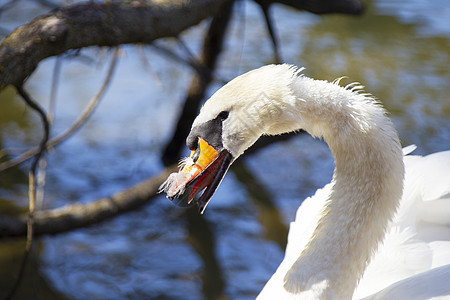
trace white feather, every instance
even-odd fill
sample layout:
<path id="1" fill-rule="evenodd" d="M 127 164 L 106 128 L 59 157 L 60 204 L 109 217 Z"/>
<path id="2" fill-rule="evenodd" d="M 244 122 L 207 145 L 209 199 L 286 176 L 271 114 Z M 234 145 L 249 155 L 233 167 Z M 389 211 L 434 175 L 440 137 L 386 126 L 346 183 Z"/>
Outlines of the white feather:
<path id="1" fill-rule="evenodd" d="M 450 271 L 450 151 L 435 154 L 424 157 L 402 155 L 413 151 L 412 146 L 402 151 L 397 134 L 385 111 L 372 95 L 364 92 L 362 84 L 354 82 L 344 87 L 339 86 L 340 77 L 333 83 L 312 79 L 300 74 L 302 70 L 290 65 L 270 65 L 251 71 L 232 80 L 208 99 L 192 127 L 200 125 L 216 117 L 221 110 L 229 111 L 229 117 L 222 124 L 222 144 L 236 159 L 262 135 L 271 135 L 303 129 L 313 136 L 322 138 L 328 143 L 335 159 L 336 166 L 332 182 L 316 192 L 314 196 L 305 200 L 298 210 L 295 221 L 291 223 L 285 258 L 257 299 L 347 299 L 365 297 L 375 294 L 372 299 L 410 299 L 409 296 L 436 297 L 449 294 Z M 402 184 L 406 168 L 406 180 Z"/>

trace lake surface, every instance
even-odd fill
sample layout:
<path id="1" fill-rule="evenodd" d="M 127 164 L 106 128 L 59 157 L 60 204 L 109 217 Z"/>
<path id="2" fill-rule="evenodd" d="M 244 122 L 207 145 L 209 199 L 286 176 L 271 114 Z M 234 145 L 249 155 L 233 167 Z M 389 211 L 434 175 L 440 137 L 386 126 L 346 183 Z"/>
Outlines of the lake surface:
<path id="1" fill-rule="evenodd" d="M 145 207 L 92 227 L 39 239 L 29 273 L 17 298 L 30 299 L 37 294 L 46 299 L 254 299 L 283 258 L 287 228 L 302 200 L 330 181 L 333 169 L 333 158 L 325 143 L 302 134 L 283 142 L 276 143 L 238 161 L 225 178 L 201 219 L 195 213 L 175 206 L 162 195 Z M 277 5 L 272 8 L 284 61 L 305 67 L 304 75 L 331 81 L 344 75 L 348 76 L 344 83 L 359 81 L 390 111 L 403 145 L 417 144 L 416 154 L 425 154 L 450 149 L 450 3 L 446 1 L 381 1 L 366 1 L 367 9 L 362 17 L 318 16 Z M 47 163 L 44 207 L 49 208 L 76 202 L 89 202 L 112 194 L 159 173 L 164 168 L 159 156 L 171 134 L 192 74 L 190 68 L 165 57 L 150 47 L 124 46 L 112 83 L 96 112 L 79 132 L 47 156 Z M 219 80 L 229 80 L 244 72 L 274 61 L 262 14 L 254 3 L 246 1 L 235 4 L 234 15 L 216 75 Z M 56 135 L 70 125 L 102 84 L 111 56 L 109 49 L 90 48 L 82 51 L 82 57 L 63 59 L 52 133 Z M 3 152 L 13 156 L 38 143 L 41 132 L 39 120 L 10 89 L 0 93 L 0 145 Z M 7 214 L 25 211 L 27 204 L 27 174 L 29 163 L 0 175 L 0 213 Z M 8 291 L 17 272 L 24 245 L 23 240 L 0 240 L 0 299 Z M 55 57 L 42 62 L 25 87 L 44 107 L 48 107 Z M 32 1 L 21 2 L 0 16 L 0 28 L 6 32 L 50 10 Z M 183 39 L 193 52 L 198 52 L 207 23 L 205 22 L 183 34 Z M 207 93 L 212 94 L 223 83 L 214 82 Z M 176 40 L 161 41 L 168 47 L 177 47 Z M 143 64 L 142 55 L 146 57 L 150 70 Z"/>

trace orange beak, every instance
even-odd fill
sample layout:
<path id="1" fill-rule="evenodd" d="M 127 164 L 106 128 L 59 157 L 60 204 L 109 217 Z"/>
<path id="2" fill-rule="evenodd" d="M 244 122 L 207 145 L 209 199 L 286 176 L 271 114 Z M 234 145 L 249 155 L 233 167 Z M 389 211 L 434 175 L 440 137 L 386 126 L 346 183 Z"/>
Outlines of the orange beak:
<path id="1" fill-rule="evenodd" d="M 172 200 L 176 199 L 175 203 L 180 206 L 187 206 L 191 204 L 197 194 L 204 190 L 201 196 L 195 202 L 198 206 L 201 214 L 202 213 L 227 171 L 232 161 L 232 155 L 226 150 L 218 151 L 199 136 L 197 148 L 191 151 L 191 155 L 182 162 L 184 165 L 178 173 L 172 173 L 165 182 L 161 185 L 160 190 L 166 192 L 169 199 Z"/>
<path id="2" fill-rule="evenodd" d="M 202 172 L 219 156 L 219 152 L 217 151 L 211 146 L 203 139 L 199 137 L 198 140 L 198 147 L 196 150 L 192 150 L 187 163 L 184 166 L 180 172 L 188 173 L 191 175 L 190 179 L 194 178 Z M 194 164 L 189 164 L 189 162 L 194 162 Z M 199 156 L 195 159 L 194 158 L 195 156 Z M 197 154 L 199 150 L 199 155 Z"/>

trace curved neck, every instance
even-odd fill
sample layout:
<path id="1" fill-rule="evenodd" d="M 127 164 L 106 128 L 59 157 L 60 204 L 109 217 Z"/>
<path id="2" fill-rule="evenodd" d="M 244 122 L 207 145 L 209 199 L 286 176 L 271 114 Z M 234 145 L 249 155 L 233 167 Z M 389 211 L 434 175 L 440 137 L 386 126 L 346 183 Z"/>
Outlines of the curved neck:
<path id="1" fill-rule="evenodd" d="M 379 243 L 384 236 L 386 228 L 396 209 L 402 194 L 404 168 L 401 147 L 395 130 L 391 122 L 385 115 L 385 111 L 369 96 L 341 87 L 336 84 L 300 76 L 291 85 L 295 101 L 290 101 L 290 109 L 297 112 L 295 120 L 291 115 L 282 118 L 290 118 L 295 127 L 304 129 L 314 136 L 322 138 L 327 142 L 335 159 L 335 169 L 333 177 L 333 187 L 313 234 L 298 258 L 285 277 L 285 288 L 291 293 L 308 295 L 322 299 L 350 299 L 356 286 Z"/>

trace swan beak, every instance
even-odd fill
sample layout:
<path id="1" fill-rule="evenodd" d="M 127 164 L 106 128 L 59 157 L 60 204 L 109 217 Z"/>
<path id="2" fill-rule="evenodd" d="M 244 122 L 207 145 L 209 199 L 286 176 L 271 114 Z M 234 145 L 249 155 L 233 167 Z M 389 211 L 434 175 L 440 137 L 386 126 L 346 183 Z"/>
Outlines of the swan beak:
<path id="1" fill-rule="evenodd" d="M 177 173 L 172 173 L 165 182 L 161 185 L 160 190 L 167 193 L 167 197 L 179 206 L 186 207 L 190 205 L 194 202 L 198 205 L 199 211 L 202 214 L 214 193 L 218 187 L 226 173 L 232 161 L 232 156 L 227 150 L 221 150 L 220 152 L 210 145 L 203 139 L 199 137 L 197 149 L 191 151 L 190 156 L 182 161 L 182 165 L 181 170 Z M 195 196 L 203 190 L 203 192 L 199 198 L 195 200 Z"/>

